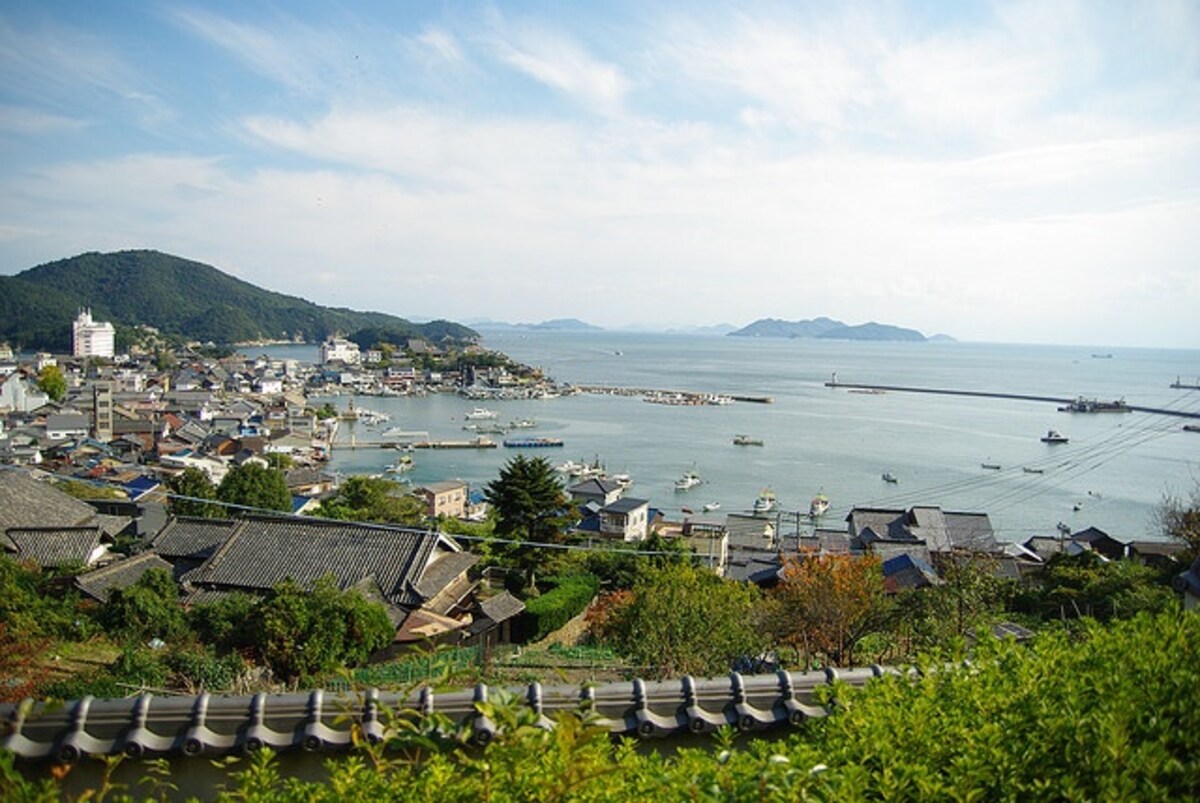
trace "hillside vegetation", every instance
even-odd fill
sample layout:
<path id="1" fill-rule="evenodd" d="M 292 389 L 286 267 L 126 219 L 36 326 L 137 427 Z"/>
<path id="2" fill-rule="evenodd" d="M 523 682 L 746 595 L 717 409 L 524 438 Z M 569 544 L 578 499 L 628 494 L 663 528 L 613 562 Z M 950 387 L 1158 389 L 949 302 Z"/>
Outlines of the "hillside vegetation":
<path id="1" fill-rule="evenodd" d="M 232 343 L 266 339 L 299 339 L 314 343 L 339 332 L 348 336 L 365 329 L 387 332 L 393 339 L 419 337 L 435 341 L 450 340 L 464 342 L 477 338 L 476 332 L 464 326 L 442 320 L 419 325 L 393 315 L 326 307 L 292 296 L 265 290 L 229 275 L 209 265 L 150 250 L 90 253 L 38 266 L 11 277 L 0 276 L 0 338 L 18 348 L 66 351 L 70 349 L 71 323 L 80 307 L 90 307 L 95 318 L 123 326 L 151 326 L 166 334 L 203 342 Z"/>

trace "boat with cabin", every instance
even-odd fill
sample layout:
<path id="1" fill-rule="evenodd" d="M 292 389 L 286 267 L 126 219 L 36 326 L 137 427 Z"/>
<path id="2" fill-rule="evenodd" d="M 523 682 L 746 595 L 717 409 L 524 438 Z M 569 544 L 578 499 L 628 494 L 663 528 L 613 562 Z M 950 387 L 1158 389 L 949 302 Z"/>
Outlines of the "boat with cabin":
<path id="1" fill-rule="evenodd" d="M 764 442 L 763 439 L 750 437 L 745 435 L 736 435 L 733 439 L 733 444 L 743 446 L 763 446 Z"/>
<path id="2" fill-rule="evenodd" d="M 890 472 L 884 472 L 882 475 L 882 480 L 886 483 L 893 484 L 897 484 L 898 480 L 895 475 Z"/>
<path id="3" fill-rule="evenodd" d="M 1070 439 L 1054 429 L 1048 430 L 1046 435 L 1041 438 L 1041 442 L 1049 444 L 1055 444 L 1068 443 Z"/>
<path id="4" fill-rule="evenodd" d="M 385 468 L 385 473 L 390 474 L 398 474 L 407 472 L 413 469 L 414 465 L 414 461 L 412 456 L 406 453 L 398 456 L 394 462 Z"/>
<path id="5" fill-rule="evenodd" d="M 684 472 L 681 478 L 675 481 L 674 485 L 675 491 L 685 491 L 695 487 L 701 484 L 702 480 L 699 474 L 692 470 Z"/>
<path id="6" fill-rule="evenodd" d="M 757 515 L 766 514 L 771 512 L 776 508 L 777 502 L 776 496 L 773 490 L 769 488 L 765 488 L 760 493 L 752 505 L 752 512 Z"/>
<path id="7" fill-rule="evenodd" d="M 819 493 L 810 501 L 810 518 L 816 518 L 827 512 L 830 506 L 830 502 L 827 496 L 823 493 Z"/>

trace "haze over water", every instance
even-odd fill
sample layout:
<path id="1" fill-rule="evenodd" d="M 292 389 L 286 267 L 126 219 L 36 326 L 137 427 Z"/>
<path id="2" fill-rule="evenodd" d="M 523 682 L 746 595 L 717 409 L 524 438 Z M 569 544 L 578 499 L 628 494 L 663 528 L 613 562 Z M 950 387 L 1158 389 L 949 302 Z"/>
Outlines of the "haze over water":
<path id="1" fill-rule="evenodd" d="M 1156 537 L 1154 514 L 1165 494 L 1187 495 L 1200 480 L 1200 435 L 1181 430 L 1190 419 L 1137 413 L 1084 415 L 1059 412 L 1054 404 L 900 393 L 862 394 L 823 386 L 835 371 L 842 382 L 1126 400 L 1129 404 L 1200 412 L 1200 391 L 1170 389 L 1177 377 L 1192 385 L 1200 379 L 1200 351 L 948 343 L 871 343 L 614 333 L 486 332 L 484 345 L 541 368 L 560 382 L 771 396 L 774 404 L 736 403 L 728 406 L 676 407 L 644 403 L 639 398 L 583 395 L 543 401 L 488 402 L 501 421 L 535 417 L 538 428 L 517 433 L 563 438 L 566 448 L 529 450 L 553 461 L 599 459 L 612 472 L 629 472 L 636 482 L 630 493 L 678 518 L 684 506 L 698 511 L 705 503 L 720 502 L 722 512 L 747 511 L 761 489 L 772 487 L 785 511 L 806 510 L 815 493 L 824 492 L 833 502 L 823 526 L 839 526 L 851 506 L 940 505 L 943 509 L 987 512 L 1000 539 L 1022 541 L 1034 534 L 1054 534 L 1058 521 L 1078 530 L 1093 525 L 1121 539 Z M 360 398 L 357 405 L 391 414 L 390 426 L 429 431 L 432 438 L 465 438 L 463 415 L 479 403 L 449 394 L 420 398 Z M 494 450 L 417 451 L 413 483 L 460 478 L 481 489 L 516 451 L 502 447 Z M 378 473 L 392 460 L 390 451 L 336 450 L 331 469 L 346 473 Z M 672 482 L 693 467 L 706 482 L 689 492 L 675 492 Z M 1044 445 L 1039 438 L 1053 427 L 1071 439 L 1067 445 Z M 763 447 L 734 446 L 736 433 L 764 439 Z M 355 425 L 356 438 L 378 440 L 378 432 Z M 880 476 L 890 471 L 900 482 L 889 486 Z M 1002 465 L 1000 472 L 981 468 L 983 462 Z"/>

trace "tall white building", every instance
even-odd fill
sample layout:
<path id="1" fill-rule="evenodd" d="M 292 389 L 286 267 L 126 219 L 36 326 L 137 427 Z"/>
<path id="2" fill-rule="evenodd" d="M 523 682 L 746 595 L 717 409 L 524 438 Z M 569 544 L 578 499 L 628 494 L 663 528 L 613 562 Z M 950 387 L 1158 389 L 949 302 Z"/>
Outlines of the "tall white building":
<path id="1" fill-rule="evenodd" d="M 334 362 L 341 362 L 348 365 L 357 365 L 361 363 L 361 355 L 359 347 L 356 343 L 338 337 L 331 337 L 321 344 L 321 360 L 323 364 Z"/>
<path id="2" fill-rule="evenodd" d="M 111 322 L 98 322 L 93 320 L 90 309 L 82 309 L 73 324 L 73 356 L 80 357 L 113 357 L 115 350 L 115 330 Z"/>

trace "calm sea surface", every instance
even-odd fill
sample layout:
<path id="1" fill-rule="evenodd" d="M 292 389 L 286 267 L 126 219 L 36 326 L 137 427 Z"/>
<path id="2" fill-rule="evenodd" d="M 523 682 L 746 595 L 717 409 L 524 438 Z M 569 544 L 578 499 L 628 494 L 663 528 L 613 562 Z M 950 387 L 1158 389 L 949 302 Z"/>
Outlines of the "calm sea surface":
<path id="1" fill-rule="evenodd" d="M 1189 419 L 1145 414 L 1070 414 L 1046 403 L 898 393 L 871 395 L 824 387 L 834 371 L 842 382 L 990 391 L 1072 398 L 1125 399 L 1129 404 L 1200 412 L 1200 391 L 1170 389 L 1177 376 L 1190 385 L 1200 381 L 1200 351 L 943 343 L 871 343 L 612 333 L 488 332 L 484 344 L 544 370 L 557 381 L 774 397 L 774 404 L 736 403 L 728 406 L 676 407 L 645 403 L 638 398 L 582 395 L 550 400 L 488 403 L 502 421 L 535 418 L 539 427 L 516 433 L 563 438 L 565 448 L 528 450 L 554 460 L 599 460 L 612 472 L 628 472 L 636 481 L 631 493 L 672 515 L 718 502 L 722 512 L 747 511 L 762 488 L 773 488 L 784 510 L 804 510 L 819 491 L 832 500 L 825 526 L 837 525 L 852 506 L 940 505 L 943 509 L 987 512 L 1002 539 L 1022 541 L 1034 534 L 1052 534 L 1060 521 L 1077 530 L 1094 525 L 1121 539 L 1155 537 L 1154 513 L 1165 494 L 1188 496 L 1200 481 L 1200 434 L 1182 431 Z M 356 405 L 391 415 L 383 427 L 344 426 L 342 436 L 371 441 L 388 425 L 427 431 L 433 439 L 466 438 L 464 415 L 479 403 L 448 394 L 419 398 L 359 398 Z M 493 450 L 418 451 L 411 481 L 418 483 L 458 477 L 481 489 L 515 451 L 503 447 Z M 394 455 L 379 449 L 336 450 L 330 468 L 343 473 L 379 473 Z M 675 492 L 672 482 L 688 469 L 698 471 L 705 483 L 688 492 Z M 316 359 L 312 347 L 277 347 L 264 350 L 272 355 Z M 1046 445 L 1038 440 L 1052 427 L 1070 438 L 1068 445 Z M 763 439 L 763 447 L 732 445 L 736 433 Z M 881 473 L 891 471 L 899 483 L 885 484 Z M 984 462 L 1001 465 L 1000 471 L 981 468 Z"/>

